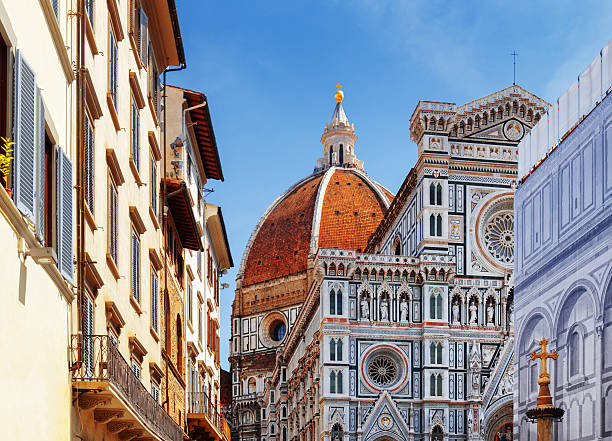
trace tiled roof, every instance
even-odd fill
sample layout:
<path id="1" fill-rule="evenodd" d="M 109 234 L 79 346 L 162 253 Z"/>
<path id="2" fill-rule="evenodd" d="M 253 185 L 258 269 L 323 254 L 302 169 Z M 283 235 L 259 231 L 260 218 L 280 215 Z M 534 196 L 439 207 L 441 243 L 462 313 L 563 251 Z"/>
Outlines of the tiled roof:
<path id="1" fill-rule="evenodd" d="M 241 271 L 243 275 L 243 286 L 250 285 L 305 271 L 307 267 L 315 216 L 320 217 L 318 232 L 318 246 L 357 249 L 364 250 L 369 237 L 382 219 L 393 195 L 359 171 L 352 169 L 336 168 L 317 174 L 295 186 L 277 200 L 260 221 L 246 250 Z M 324 186 L 325 193 L 319 196 Z M 320 209 L 316 209 L 318 198 Z"/>

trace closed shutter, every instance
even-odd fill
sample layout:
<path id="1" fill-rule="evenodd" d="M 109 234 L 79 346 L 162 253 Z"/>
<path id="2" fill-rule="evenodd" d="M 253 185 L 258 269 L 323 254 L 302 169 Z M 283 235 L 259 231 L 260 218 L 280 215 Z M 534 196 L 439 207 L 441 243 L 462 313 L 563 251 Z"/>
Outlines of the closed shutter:
<path id="1" fill-rule="evenodd" d="M 73 205 L 72 162 L 60 147 L 58 150 L 58 181 L 57 185 L 58 197 L 58 268 L 61 274 L 71 283 L 73 283 Z"/>
<path id="2" fill-rule="evenodd" d="M 151 306 L 152 316 L 151 318 L 152 322 L 152 326 L 155 331 L 158 332 L 158 301 L 159 303 L 158 296 L 158 280 L 157 275 L 153 269 L 151 272 L 151 298 L 152 308 Z"/>
<path id="3" fill-rule="evenodd" d="M 83 294 L 83 306 L 82 304 L 83 314 L 83 370 L 85 378 L 89 378 L 93 376 L 93 367 L 94 354 L 93 339 L 92 335 L 94 334 L 93 313 L 93 303 L 89 296 Z"/>
<path id="4" fill-rule="evenodd" d="M 110 51 L 109 64 L 110 62 L 109 71 L 109 87 L 114 106 L 117 108 L 117 45 L 116 40 L 111 26 L 109 29 L 109 41 Z"/>
<path id="5" fill-rule="evenodd" d="M 36 160 L 36 234 L 40 242 L 45 246 L 45 117 L 44 106 L 40 89 L 37 89 L 37 112 L 36 116 L 37 124 L 36 150 L 35 154 Z"/>
<path id="6" fill-rule="evenodd" d="M 132 295 L 137 302 L 140 303 L 140 246 L 138 236 L 136 232 L 132 230 Z"/>
<path id="7" fill-rule="evenodd" d="M 148 37 L 148 18 L 146 14 L 142 8 L 140 8 L 140 42 L 139 46 L 140 50 L 140 58 L 141 62 L 145 67 L 147 62 L 148 56 L 148 44 L 149 46 Z"/>
<path id="8" fill-rule="evenodd" d="M 35 153 L 37 136 L 36 109 L 37 105 L 36 98 L 36 77 L 34 71 L 24 59 L 21 51 L 17 50 L 15 62 L 15 85 L 14 132 L 14 187 L 16 204 L 19 210 L 31 220 L 34 221 L 35 201 Z"/>
<path id="9" fill-rule="evenodd" d="M 94 207 L 94 132 L 92 123 L 88 116 L 85 117 L 84 140 L 84 160 L 85 166 L 84 181 L 84 186 L 85 200 L 89 209 L 92 214 L 95 212 Z"/>
<path id="10" fill-rule="evenodd" d="M 157 215 L 157 173 L 156 160 L 152 154 L 150 159 L 151 163 L 150 178 L 150 186 L 151 206 L 155 215 Z"/>
<path id="11" fill-rule="evenodd" d="M 109 235 L 108 239 L 109 245 L 109 252 L 115 264 L 118 264 L 117 255 L 117 190 L 113 181 L 111 180 L 109 187 L 109 218 L 108 222 L 109 226 Z"/>

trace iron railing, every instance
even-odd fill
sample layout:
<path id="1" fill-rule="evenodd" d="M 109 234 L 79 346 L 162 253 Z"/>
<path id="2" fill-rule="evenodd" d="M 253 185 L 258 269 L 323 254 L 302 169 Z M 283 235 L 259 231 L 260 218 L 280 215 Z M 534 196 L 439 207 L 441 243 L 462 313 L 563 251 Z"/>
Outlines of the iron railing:
<path id="1" fill-rule="evenodd" d="M 225 439 L 229 441 L 231 437 L 230 432 L 230 428 L 223 414 L 218 411 L 218 406 L 213 403 L 205 392 L 190 392 L 188 395 L 188 399 L 189 413 L 194 414 L 205 414 L 209 420 L 217 429 L 220 433 L 224 435 Z"/>
<path id="2" fill-rule="evenodd" d="M 71 354 L 73 362 L 82 361 L 81 365 L 73 364 L 79 368 L 74 370 L 72 378 L 73 382 L 108 382 L 116 388 L 123 399 L 131 404 L 138 414 L 157 435 L 169 441 L 183 441 L 183 430 L 161 406 L 153 397 L 140 381 L 128 363 L 123 357 L 116 346 L 112 343 L 107 335 L 72 335 Z"/>

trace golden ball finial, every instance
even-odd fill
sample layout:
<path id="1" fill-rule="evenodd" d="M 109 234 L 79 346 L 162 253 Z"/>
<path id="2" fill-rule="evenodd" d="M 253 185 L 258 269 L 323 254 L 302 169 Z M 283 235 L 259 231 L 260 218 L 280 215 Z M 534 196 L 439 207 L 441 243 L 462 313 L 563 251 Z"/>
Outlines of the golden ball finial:
<path id="1" fill-rule="evenodd" d="M 339 82 L 336 87 L 338 89 L 335 94 L 334 97 L 337 103 L 343 102 L 342 101 L 344 97 L 344 94 L 342 90 L 340 90 L 342 87 Z"/>

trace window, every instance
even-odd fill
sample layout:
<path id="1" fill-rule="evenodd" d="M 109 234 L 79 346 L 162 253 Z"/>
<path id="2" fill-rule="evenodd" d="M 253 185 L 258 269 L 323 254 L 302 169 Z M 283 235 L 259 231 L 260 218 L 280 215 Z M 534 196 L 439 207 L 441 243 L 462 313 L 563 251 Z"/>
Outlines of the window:
<path id="1" fill-rule="evenodd" d="M 333 145 L 330 145 L 329 150 L 329 162 L 330 166 L 332 165 L 333 149 Z"/>
<path id="2" fill-rule="evenodd" d="M 248 381 L 248 393 L 251 394 L 252 394 L 256 393 L 256 380 L 254 377 L 250 377 Z"/>
<path id="3" fill-rule="evenodd" d="M 84 193 L 85 201 L 90 212 L 94 215 L 94 136 L 94 131 L 93 124 L 88 114 L 86 114 L 84 125 L 84 137 L 83 141 L 84 155 Z"/>
<path id="4" fill-rule="evenodd" d="M 430 363 L 433 364 L 442 364 L 442 352 L 443 350 L 442 343 L 438 342 L 437 343 L 433 342 L 432 342 L 430 346 Z"/>
<path id="5" fill-rule="evenodd" d="M 202 303 L 198 301 L 198 340 L 201 345 L 202 343 L 203 326 L 202 321 Z"/>
<path id="6" fill-rule="evenodd" d="M 336 359 L 336 340 L 334 339 L 330 339 L 330 359 L 331 361 L 335 361 Z"/>
<path id="7" fill-rule="evenodd" d="M 152 383 L 151 386 L 151 394 L 156 402 L 159 403 L 160 399 L 160 388 L 158 384 L 154 383 Z"/>
<path id="8" fill-rule="evenodd" d="M 342 339 L 337 339 L 336 346 L 337 355 L 337 359 L 338 361 L 342 361 L 342 348 L 343 346 Z"/>
<path id="9" fill-rule="evenodd" d="M 435 183 L 432 182 L 430 185 L 430 205 L 436 205 L 435 194 Z"/>
<path id="10" fill-rule="evenodd" d="M 342 298 L 342 294 L 341 290 L 336 291 L 331 289 L 330 294 L 330 315 L 342 315 L 343 311 Z"/>
<path id="11" fill-rule="evenodd" d="M 133 358 L 132 357 L 131 363 L 132 371 L 137 378 L 140 379 L 141 375 L 141 367 L 139 363 Z"/>
<path id="12" fill-rule="evenodd" d="M 140 240 L 138 235 L 136 231 L 132 228 L 131 249 L 131 294 L 134 299 L 138 303 L 140 303 Z"/>
<path id="13" fill-rule="evenodd" d="M 574 331 L 571 335 L 569 341 L 569 369 L 570 377 L 576 375 L 580 374 L 580 337 L 577 331 Z"/>
<path id="14" fill-rule="evenodd" d="M 149 187 L 150 193 L 150 204 L 154 214 L 157 216 L 157 198 L 158 200 L 157 193 L 157 162 L 152 152 L 150 158 L 150 189 Z"/>
<path id="15" fill-rule="evenodd" d="M 440 293 L 436 290 L 430 294 L 430 318 L 435 319 L 442 320 L 442 297 Z"/>
<path id="16" fill-rule="evenodd" d="M 344 163 L 343 156 L 343 146 L 344 145 L 340 144 L 339 153 L 339 163 L 342 164 Z"/>
<path id="17" fill-rule="evenodd" d="M 188 319 L 191 324 L 193 321 L 193 294 L 192 283 L 188 283 L 188 294 L 187 298 L 188 306 Z"/>
<path id="18" fill-rule="evenodd" d="M 108 330 L 108 334 L 109 340 L 112 345 L 116 347 L 118 347 L 118 338 L 114 331 L 109 328 Z"/>
<path id="19" fill-rule="evenodd" d="M 82 328 L 83 334 L 83 373 L 85 377 L 92 377 L 94 373 L 94 350 L 93 343 L 94 325 L 93 302 L 91 298 L 87 294 L 83 294 L 83 319 Z"/>
<path id="20" fill-rule="evenodd" d="M 436 235 L 435 224 L 435 216 L 436 215 L 432 214 L 430 216 L 430 236 L 434 236 Z"/>
<path id="21" fill-rule="evenodd" d="M 270 392 L 270 403 L 273 404 L 275 403 L 275 392 L 276 391 L 272 390 Z"/>
<path id="22" fill-rule="evenodd" d="M 201 250 L 198 249 L 197 254 L 197 267 L 198 273 L 200 276 L 201 278 L 202 270 L 202 255 Z"/>
<path id="23" fill-rule="evenodd" d="M 156 333 L 160 332 L 159 331 L 159 284 L 157 272 L 154 268 L 151 268 L 151 326 Z"/>
<path id="24" fill-rule="evenodd" d="M 176 323 L 176 335 L 177 357 L 177 361 L 176 365 L 179 372 L 183 371 L 183 351 L 182 328 L 182 323 L 181 318 L 179 314 L 177 314 Z"/>
<path id="25" fill-rule="evenodd" d="M 109 93 L 113 103 L 116 110 L 118 106 L 117 98 L 118 88 L 117 74 L 118 68 L 118 58 L 117 43 L 112 26 L 109 26 L 109 53 L 108 64 L 109 62 L 108 71 L 108 83 Z"/>
<path id="26" fill-rule="evenodd" d="M 117 227 L 118 223 L 117 212 L 118 205 L 117 196 L 117 188 L 115 182 L 109 174 L 108 201 L 108 251 L 110 256 L 115 264 L 118 264 L 117 255 L 118 250 L 117 241 Z"/>
<path id="27" fill-rule="evenodd" d="M 441 237 L 442 235 L 442 216 L 438 214 L 436 218 L 436 230 L 437 236 Z"/>
<path id="28" fill-rule="evenodd" d="M 441 374 L 431 374 L 430 379 L 430 396 L 442 396 L 442 378 Z"/>
<path id="29" fill-rule="evenodd" d="M 85 0 L 85 7 L 86 13 L 92 28 L 93 30 L 94 24 L 94 0 Z"/>
<path id="30" fill-rule="evenodd" d="M 437 205 L 442 205 L 442 187 L 440 183 L 437 183 L 436 188 L 436 199 Z"/>
<path id="31" fill-rule="evenodd" d="M 330 393 L 336 393 L 340 394 L 343 393 L 343 385 L 342 383 L 343 379 L 343 375 L 341 371 L 332 371 L 330 374 Z"/>
<path id="32" fill-rule="evenodd" d="M 137 170 L 140 170 L 139 163 L 139 149 L 140 127 L 139 112 L 138 107 L 133 96 L 131 96 L 131 157 Z"/>

